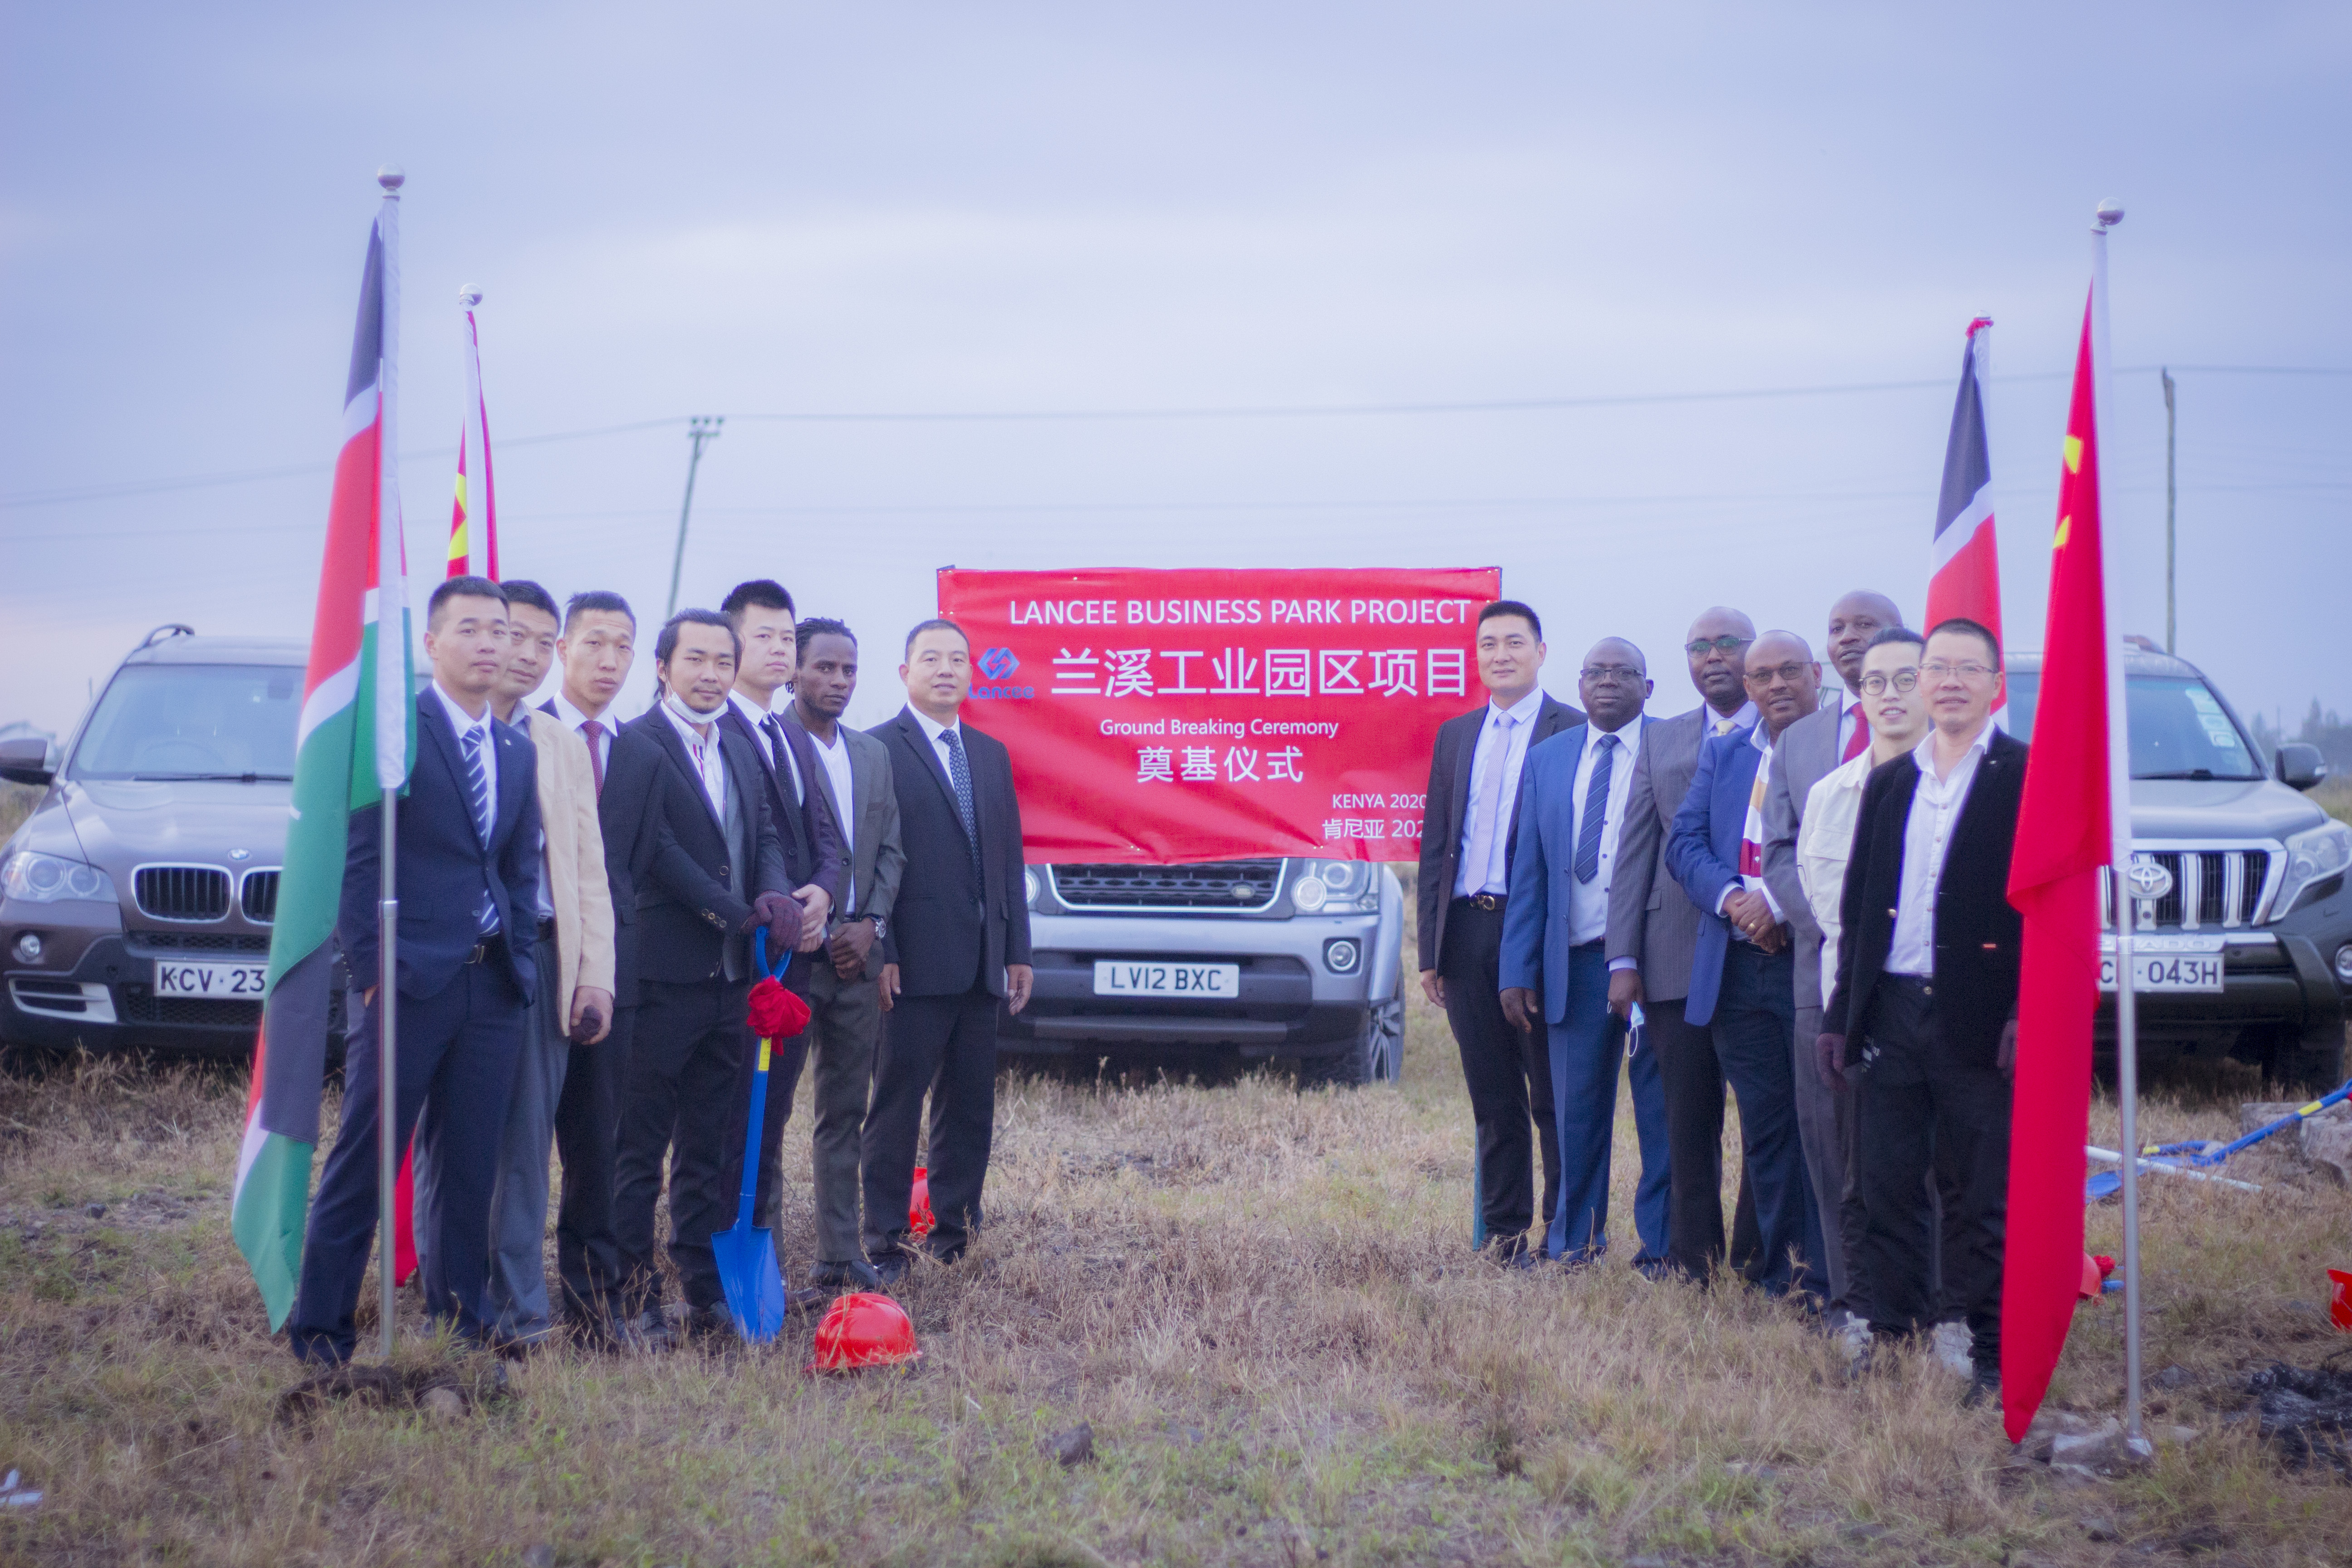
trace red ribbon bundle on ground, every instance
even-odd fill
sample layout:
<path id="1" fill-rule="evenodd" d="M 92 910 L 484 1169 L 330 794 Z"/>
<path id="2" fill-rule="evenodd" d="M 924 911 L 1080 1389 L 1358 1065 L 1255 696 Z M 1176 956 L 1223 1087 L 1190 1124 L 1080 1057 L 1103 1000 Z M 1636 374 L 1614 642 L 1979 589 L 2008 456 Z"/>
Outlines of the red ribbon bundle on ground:
<path id="1" fill-rule="evenodd" d="M 798 1036 L 805 1029 L 811 1015 L 806 1001 L 785 989 L 776 977 L 763 977 L 752 985 L 747 1000 L 747 1021 L 755 1037 L 779 1039 Z"/>

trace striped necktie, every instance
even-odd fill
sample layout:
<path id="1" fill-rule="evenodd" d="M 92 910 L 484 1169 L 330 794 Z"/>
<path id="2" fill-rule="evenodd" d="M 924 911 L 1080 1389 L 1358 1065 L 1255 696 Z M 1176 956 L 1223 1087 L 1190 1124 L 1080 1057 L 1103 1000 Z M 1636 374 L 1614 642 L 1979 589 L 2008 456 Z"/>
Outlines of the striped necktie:
<path id="1" fill-rule="evenodd" d="M 984 891 L 984 880 L 976 819 L 973 787 L 965 752 L 957 729 L 950 728 L 942 731 L 942 740 L 948 750 L 950 762 L 950 773 L 961 818 L 967 836 L 976 888 Z"/>
<path id="2" fill-rule="evenodd" d="M 1595 742 L 1596 760 L 1587 785 L 1587 798 L 1578 829 L 1573 872 L 1578 882 L 1591 884 L 1597 875 L 1617 736 L 1604 733 Z"/>
<path id="3" fill-rule="evenodd" d="M 467 763 L 469 798 L 479 839 L 487 858 L 495 822 L 484 749 L 489 742 L 488 726 L 485 721 L 470 726 L 461 737 L 461 749 Z M 478 933 L 486 936 L 497 931 L 499 923 L 494 900 L 486 887 L 478 919 Z"/>

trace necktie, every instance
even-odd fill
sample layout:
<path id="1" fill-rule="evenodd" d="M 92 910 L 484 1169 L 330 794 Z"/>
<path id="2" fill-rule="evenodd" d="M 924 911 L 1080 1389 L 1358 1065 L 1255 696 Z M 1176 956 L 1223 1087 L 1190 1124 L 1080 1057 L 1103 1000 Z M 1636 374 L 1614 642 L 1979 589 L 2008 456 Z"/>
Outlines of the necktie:
<path id="1" fill-rule="evenodd" d="M 942 740 L 948 750 L 950 777 L 961 818 L 967 836 L 976 888 L 985 890 L 976 818 L 972 782 L 958 730 L 951 728 L 942 731 Z"/>
<path id="2" fill-rule="evenodd" d="M 1713 732 L 1715 736 L 1721 736 L 1728 733 L 1738 726 L 1736 717 L 1719 717 L 1714 721 Z"/>
<path id="3" fill-rule="evenodd" d="M 588 744 L 595 791 L 600 797 L 604 780 L 602 750 L 602 736 L 604 729 L 598 721 L 591 719 L 583 722 L 581 731 Z"/>
<path id="4" fill-rule="evenodd" d="M 495 825 L 484 750 L 489 740 L 487 724 L 478 723 L 468 728 L 461 738 L 461 750 L 467 763 L 469 800 L 479 838 L 487 856 Z M 478 919 L 478 933 L 487 936 L 499 928 L 495 902 L 486 887 Z"/>
<path id="5" fill-rule="evenodd" d="M 790 786 L 787 792 L 798 803 L 799 795 L 797 771 L 793 765 L 780 721 L 772 713 L 762 718 L 761 726 L 767 736 L 771 751 L 772 769 L 787 780 Z"/>
<path id="6" fill-rule="evenodd" d="M 1517 716 L 1506 710 L 1496 715 L 1486 776 L 1480 780 L 1478 808 L 1474 823 L 1468 859 L 1468 882 L 1472 895 L 1487 891 L 1488 874 L 1496 846 L 1505 835 L 1500 818 L 1511 735 Z"/>
<path id="7" fill-rule="evenodd" d="M 1853 709 L 1854 725 L 1853 731 L 1843 751 L 1842 761 L 1849 761 L 1861 754 L 1870 746 L 1870 731 L 1866 714 L 1858 705 Z"/>
<path id="8" fill-rule="evenodd" d="M 1597 875 L 1617 736 L 1603 733 L 1595 742 L 1596 759 L 1587 787 L 1587 798 L 1578 830 L 1577 847 L 1573 864 L 1574 876 L 1580 883 L 1591 883 Z"/>

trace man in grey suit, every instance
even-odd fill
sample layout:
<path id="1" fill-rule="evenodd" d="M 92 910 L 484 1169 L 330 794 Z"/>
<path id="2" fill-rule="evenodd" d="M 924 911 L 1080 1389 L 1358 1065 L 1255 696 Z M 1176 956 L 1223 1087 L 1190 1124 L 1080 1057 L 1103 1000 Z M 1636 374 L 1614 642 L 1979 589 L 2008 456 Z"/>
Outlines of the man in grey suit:
<path id="1" fill-rule="evenodd" d="M 838 619 L 809 618 L 799 622 L 793 703 L 783 721 L 806 732 L 820 764 L 815 781 L 847 849 L 851 867 L 826 949 L 809 982 L 810 1024 L 783 1066 L 796 1078 L 803 1054 L 815 1052 L 814 1174 L 819 1260 L 809 1279 L 817 1289 L 879 1289 L 880 1279 L 861 1247 L 862 1131 L 870 1095 L 881 1013 L 888 1005 L 879 987 L 882 941 L 898 897 L 905 859 L 891 762 L 883 742 L 839 723 L 856 685 L 858 647 L 853 632 Z"/>
<path id="2" fill-rule="evenodd" d="M 1810 1044 L 1821 1031 L 1822 933 L 1798 876 L 1795 850 L 1806 801 L 1819 780 L 1870 747 L 1870 732 L 1860 693 L 1864 649 L 1881 628 L 1904 625 L 1898 607 L 1884 595 L 1856 590 L 1837 600 L 1830 614 L 1827 654 L 1840 681 L 1825 692 L 1820 709 L 1790 725 L 1773 744 L 1765 798 L 1764 879 L 1795 935 L 1795 1096 L 1801 1142 L 1820 1212 L 1827 1272 L 1829 1321 L 1838 1323 L 1853 1305 L 1849 1300 L 1848 1248 L 1859 1247 L 1862 1215 L 1859 1201 L 1848 1195 L 1843 1141 L 1850 1118 L 1850 1097 L 1822 1077 Z"/>
<path id="3" fill-rule="evenodd" d="M 1691 680 L 1704 700 L 1699 708 L 1643 729 L 1611 885 L 1606 942 L 1610 1006 L 1621 1018 L 1641 1005 L 1649 1045 L 1656 1053 L 1665 1095 L 1671 1184 L 1667 1252 L 1671 1265 L 1702 1280 L 1725 1258 L 1720 1152 L 1727 1085 L 1709 1027 L 1685 1022 L 1700 916 L 1664 860 L 1664 845 L 1696 771 L 1702 742 L 1757 721 L 1744 686 L 1745 654 L 1757 635 L 1748 616 L 1719 605 L 1705 612 L 1691 625 L 1685 646 Z M 1757 1252 L 1752 1212 L 1743 1185 L 1729 1255 L 1744 1266 Z"/>

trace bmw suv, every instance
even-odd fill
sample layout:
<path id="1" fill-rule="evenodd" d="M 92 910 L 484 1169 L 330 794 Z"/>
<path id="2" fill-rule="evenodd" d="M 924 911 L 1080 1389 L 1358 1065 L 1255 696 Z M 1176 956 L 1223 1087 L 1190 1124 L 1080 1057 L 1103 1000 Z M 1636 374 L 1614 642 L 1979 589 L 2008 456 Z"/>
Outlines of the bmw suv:
<path id="1" fill-rule="evenodd" d="M 2124 893 L 2134 900 L 2139 1058 L 2145 1063 L 2182 1056 L 2235 1056 L 2281 1082 L 2331 1087 L 2342 1080 L 2347 993 L 2352 993 L 2352 830 L 2304 796 L 2326 773 L 2315 748 L 2290 743 L 2265 764 L 2234 710 L 2197 668 L 2136 638 L 2125 652 L 2134 852 Z M 2013 653 L 2007 663 L 2011 731 L 2031 741 L 2042 668 L 2038 654 Z M 2103 875 L 2103 995 L 2096 1021 L 2101 1054 L 2115 1050 L 2115 879 Z"/>
<path id="2" fill-rule="evenodd" d="M 195 636 L 186 626 L 160 626 L 123 660 L 62 748 L 39 736 L 0 741 L 0 778 L 47 787 L 33 813 L 0 849 L 0 1042 L 52 1049 L 152 1048 L 230 1058 L 250 1055 L 256 1040 L 286 830 L 307 648 L 300 642 Z"/>

